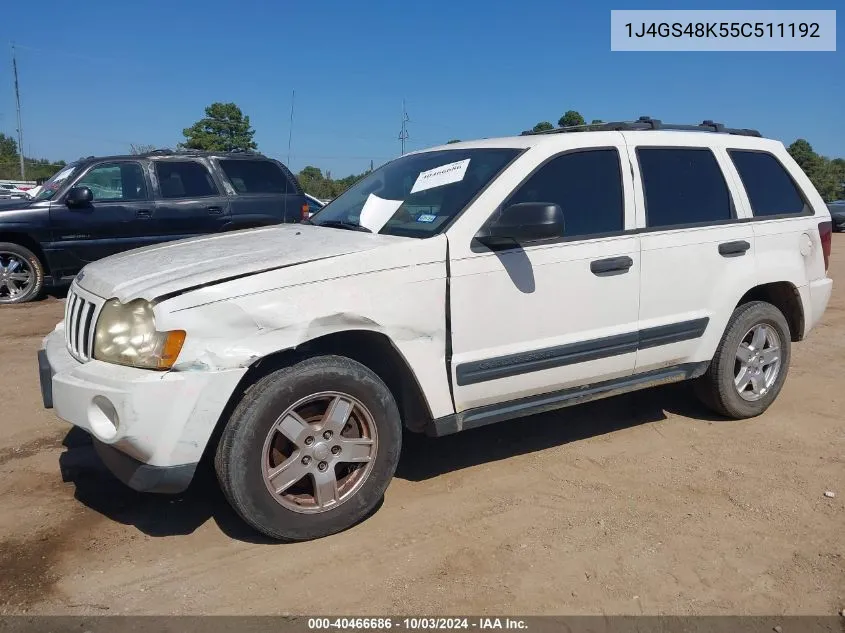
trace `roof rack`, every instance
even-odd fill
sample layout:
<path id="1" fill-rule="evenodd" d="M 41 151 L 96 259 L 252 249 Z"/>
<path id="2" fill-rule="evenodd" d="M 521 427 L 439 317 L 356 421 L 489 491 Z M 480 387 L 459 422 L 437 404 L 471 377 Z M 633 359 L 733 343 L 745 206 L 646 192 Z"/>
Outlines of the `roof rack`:
<path id="1" fill-rule="evenodd" d="M 142 153 L 142 155 L 146 156 L 186 155 L 200 155 L 204 156 L 208 155 L 229 154 L 254 155 L 260 155 L 260 153 L 252 150 L 244 150 L 240 149 L 215 151 L 202 150 L 186 148 L 179 148 L 175 149 L 167 148 L 161 148 Z"/>
<path id="2" fill-rule="evenodd" d="M 662 123 L 662 121 L 646 116 L 642 116 L 635 121 L 630 121 L 599 123 L 563 127 L 542 131 L 525 131 L 521 135 L 540 135 L 573 132 L 596 131 L 631 131 L 654 130 L 670 130 L 697 131 L 745 136 L 762 137 L 761 133 L 755 129 L 733 128 L 726 127 L 721 123 L 717 123 L 711 120 L 705 120 L 700 124 L 695 125 Z"/>

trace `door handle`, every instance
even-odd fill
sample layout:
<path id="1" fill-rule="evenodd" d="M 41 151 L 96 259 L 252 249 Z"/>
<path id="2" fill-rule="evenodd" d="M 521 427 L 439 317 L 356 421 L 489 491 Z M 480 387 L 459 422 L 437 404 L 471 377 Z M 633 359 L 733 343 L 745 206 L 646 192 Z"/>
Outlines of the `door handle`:
<path id="1" fill-rule="evenodd" d="M 218 206 L 211 206 L 207 207 L 209 214 L 213 215 L 217 215 L 222 214 L 222 207 Z"/>
<path id="2" fill-rule="evenodd" d="M 597 275 L 608 273 L 625 273 L 633 266 L 633 260 L 627 256 L 620 256 L 611 258 L 595 260 L 590 263 L 590 268 L 591 272 Z"/>
<path id="3" fill-rule="evenodd" d="M 744 255 L 751 247 L 750 243 L 743 240 L 737 241 L 727 242 L 719 244 L 718 249 L 719 254 L 723 256 L 723 257 L 738 256 Z"/>
<path id="4" fill-rule="evenodd" d="M 136 211 L 136 217 L 140 219 L 149 219 L 151 216 L 151 211 L 148 209 L 141 209 Z"/>

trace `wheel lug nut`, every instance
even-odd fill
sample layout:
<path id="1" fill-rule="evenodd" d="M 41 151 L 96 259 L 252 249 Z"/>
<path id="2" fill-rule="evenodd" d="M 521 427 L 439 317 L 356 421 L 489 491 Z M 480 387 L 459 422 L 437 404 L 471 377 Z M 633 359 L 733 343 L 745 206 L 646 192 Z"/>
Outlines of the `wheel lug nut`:
<path id="1" fill-rule="evenodd" d="M 318 465 L 318 469 L 321 471 L 325 471 L 327 469 L 328 465 L 326 462 L 320 462 Z"/>
<path id="2" fill-rule="evenodd" d="M 341 451 L 341 447 L 336 445 L 331 448 L 331 453 L 335 455 L 339 454 Z"/>
<path id="3" fill-rule="evenodd" d="M 303 465 L 308 465 L 311 461 L 311 457 L 306 455 L 305 457 L 304 455 L 301 461 Z"/>
<path id="4" fill-rule="evenodd" d="M 314 438 L 310 436 L 309 436 L 305 438 L 304 442 L 306 445 L 310 445 L 313 444 L 314 440 Z"/>
<path id="5" fill-rule="evenodd" d="M 332 436 L 332 432 L 330 430 L 326 430 L 323 434 L 324 439 L 329 440 L 330 440 Z"/>

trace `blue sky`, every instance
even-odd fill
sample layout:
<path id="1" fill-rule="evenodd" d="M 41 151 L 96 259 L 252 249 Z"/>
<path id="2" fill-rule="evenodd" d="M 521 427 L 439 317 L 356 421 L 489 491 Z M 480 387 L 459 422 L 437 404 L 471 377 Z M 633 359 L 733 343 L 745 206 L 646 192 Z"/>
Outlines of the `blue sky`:
<path id="1" fill-rule="evenodd" d="M 94 0 L 73 3 L 44 0 L 33 5 L 15 2 L 3 8 L 5 49 L 0 59 L 0 132 L 16 134 L 9 39 L 17 44 L 26 154 L 69 161 L 84 155 L 126 152 L 130 142 L 172 147 L 182 139 L 181 130 L 203 116 L 204 107 L 214 101 L 234 101 L 250 116 L 260 150 L 284 161 L 287 157 L 291 92 L 295 90 L 291 167 L 315 165 L 341 177 L 398 155 L 402 100 L 406 99 L 410 119 L 408 148 L 415 149 L 447 141 L 514 134 L 542 120 L 556 121 L 568 108 L 580 111 L 588 119 L 618 120 L 647 115 L 673 122 L 696 122 L 709 118 L 739 127 L 753 127 L 786 143 L 803 136 L 822 154 L 845 157 L 845 44 L 828 53 L 654 53 L 610 52 L 610 9 L 713 8 L 776 9 L 844 9 L 841 0 L 820 0 L 810 5 L 779 0 L 711 3 L 678 1 L 563 2 L 559 0 L 428 0 L 424 2 L 323 0 L 319 2 L 224 0 L 121 2 Z M 841 28 L 845 10 L 836 15 Z"/>

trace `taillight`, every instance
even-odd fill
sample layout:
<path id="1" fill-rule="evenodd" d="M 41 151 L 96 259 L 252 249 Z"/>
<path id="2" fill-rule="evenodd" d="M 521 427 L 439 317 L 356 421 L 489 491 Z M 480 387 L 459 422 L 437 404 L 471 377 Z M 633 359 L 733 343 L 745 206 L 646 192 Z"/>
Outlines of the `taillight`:
<path id="1" fill-rule="evenodd" d="M 307 202 L 302 204 L 301 211 L 301 219 L 303 220 L 307 220 L 310 216 L 310 212 L 309 214 L 310 209 L 309 205 Z"/>
<path id="2" fill-rule="evenodd" d="M 832 243 L 832 221 L 826 221 L 819 223 L 819 233 L 821 241 L 824 260 L 825 269 L 826 273 L 829 268 L 829 261 L 831 253 Z"/>

